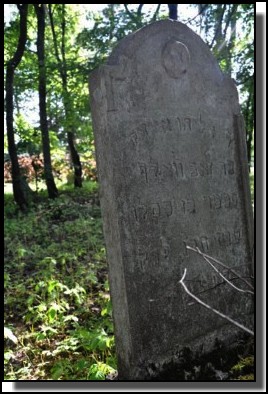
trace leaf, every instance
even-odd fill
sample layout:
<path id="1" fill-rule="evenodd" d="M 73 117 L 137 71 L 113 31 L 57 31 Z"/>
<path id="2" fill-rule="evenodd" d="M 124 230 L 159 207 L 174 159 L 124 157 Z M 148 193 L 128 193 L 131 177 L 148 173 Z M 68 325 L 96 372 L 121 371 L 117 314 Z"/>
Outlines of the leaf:
<path id="1" fill-rule="evenodd" d="M 48 293 L 51 293 L 53 291 L 57 284 L 57 281 L 49 281 L 48 284 L 47 289 Z"/>
<path id="2" fill-rule="evenodd" d="M 52 377 L 54 380 L 58 380 L 64 372 L 64 367 L 61 365 L 57 365 L 53 368 L 52 373 Z"/>
<path id="3" fill-rule="evenodd" d="M 56 311 L 55 308 L 51 307 L 48 311 L 48 313 L 49 321 L 52 322 L 54 321 L 56 315 Z"/>
<path id="4" fill-rule="evenodd" d="M 19 258 L 24 257 L 27 252 L 27 250 L 23 248 L 18 248 L 17 253 Z"/>
<path id="5" fill-rule="evenodd" d="M 89 370 L 88 379 L 91 380 L 103 380 L 105 379 L 105 375 L 99 368 L 99 364 L 92 364 Z"/>
<path id="6" fill-rule="evenodd" d="M 57 334 L 58 331 L 50 326 L 48 326 L 42 325 L 41 327 L 41 331 L 46 334 L 47 333 Z"/>
<path id="7" fill-rule="evenodd" d="M 46 335 L 43 333 L 38 333 L 36 337 L 37 342 L 38 341 L 41 341 L 45 339 L 46 339 Z"/>
<path id="8" fill-rule="evenodd" d="M 4 338 L 6 338 L 10 340 L 14 343 L 17 344 L 18 341 L 16 336 L 12 333 L 11 329 L 10 329 L 6 327 L 4 327 Z"/>
<path id="9" fill-rule="evenodd" d="M 64 318 L 64 322 L 70 321 L 71 320 L 75 322 L 78 322 L 79 319 L 75 316 L 73 315 L 69 315 Z"/>
<path id="10" fill-rule="evenodd" d="M 4 361 L 7 362 L 12 358 L 14 354 L 13 353 L 12 351 L 8 351 L 4 353 Z"/>
<path id="11" fill-rule="evenodd" d="M 45 303 L 43 302 L 39 304 L 37 308 L 38 312 L 42 312 L 47 310 L 47 307 Z"/>
<path id="12" fill-rule="evenodd" d="M 101 316 L 104 316 L 108 314 L 108 310 L 109 309 L 106 308 L 102 309 L 101 314 Z"/>

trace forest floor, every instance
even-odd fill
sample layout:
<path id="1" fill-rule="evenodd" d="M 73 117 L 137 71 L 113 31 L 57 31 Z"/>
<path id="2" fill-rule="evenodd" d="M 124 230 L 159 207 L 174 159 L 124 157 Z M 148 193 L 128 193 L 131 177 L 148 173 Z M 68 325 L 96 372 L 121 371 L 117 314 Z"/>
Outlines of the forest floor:
<path id="1" fill-rule="evenodd" d="M 5 312 L 4 316 L 5 334 L 4 371 L 6 380 L 105 380 L 107 375 L 116 375 L 116 362 L 112 318 L 112 309 L 110 300 L 106 261 L 98 193 L 98 186 L 96 182 L 85 182 L 82 189 L 74 190 L 70 187 L 62 187 L 59 199 L 49 200 L 40 192 L 38 201 L 26 215 L 21 213 L 14 204 L 12 194 L 5 193 L 5 228 L 4 232 L 5 246 L 4 252 L 5 260 L 4 282 L 5 294 Z M 254 358 L 250 356 L 235 366 L 230 376 L 234 379 L 253 380 Z M 251 179 L 253 193 L 253 177 Z"/>
<path id="2" fill-rule="evenodd" d="M 5 269 L 4 273 L 5 299 L 5 380 L 104 380 L 106 375 L 115 371 L 116 365 L 111 308 L 100 209 L 96 182 L 87 182 L 81 190 L 62 189 L 58 199 L 50 201 L 40 194 L 40 200 L 26 216 L 17 210 L 11 194 L 5 194 Z"/>

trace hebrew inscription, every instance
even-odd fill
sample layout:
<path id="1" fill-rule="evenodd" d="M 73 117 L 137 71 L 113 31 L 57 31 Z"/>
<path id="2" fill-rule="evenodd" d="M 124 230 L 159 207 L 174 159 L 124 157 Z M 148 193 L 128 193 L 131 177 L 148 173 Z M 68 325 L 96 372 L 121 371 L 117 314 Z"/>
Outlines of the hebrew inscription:
<path id="1" fill-rule="evenodd" d="M 176 216 L 199 213 L 205 209 L 207 211 L 221 211 L 235 210 L 239 209 L 238 195 L 235 193 L 223 193 L 205 195 L 198 197 L 186 197 L 182 199 L 161 201 L 141 202 L 133 207 L 133 217 L 136 223 L 141 223 L 149 220 L 152 223 L 158 223 L 158 219 L 163 219 L 172 218 Z"/>
<path id="2" fill-rule="evenodd" d="M 216 130 L 220 129 L 229 147 L 234 140 L 230 124 L 224 119 L 217 119 L 213 118 L 209 120 L 200 112 L 196 114 L 178 114 L 175 116 L 164 117 L 146 118 L 141 121 L 138 117 L 130 133 L 130 140 L 135 135 L 135 139 L 140 138 L 141 140 L 145 137 L 147 138 L 152 137 L 156 129 L 162 134 L 167 136 L 172 133 L 176 133 L 176 136 L 186 136 L 190 134 L 197 134 L 199 138 L 203 135 L 207 136 L 211 138 L 215 138 Z M 129 129 L 129 123 L 122 121 L 120 123 L 120 130 Z"/>
<path id="3" fill-rule="evenodd" d="M 139 162 L 137 163 L 138 171 L 142 181 L 147 184 L 157 183 L 161 183 L 166 181 L 170 181 L 171 177 L 174 181 L 178 181 L 188 179 L 194 179 L 202 177 L 223 176 L 235 175 L 235 165 L 234 161 L 228 160 L 224 162 L 220 161 L 211 162 L 205 161 L 197 161 L 181 162 L 176 160 L 165 163 L 153 162 L 149 163 Z"/>

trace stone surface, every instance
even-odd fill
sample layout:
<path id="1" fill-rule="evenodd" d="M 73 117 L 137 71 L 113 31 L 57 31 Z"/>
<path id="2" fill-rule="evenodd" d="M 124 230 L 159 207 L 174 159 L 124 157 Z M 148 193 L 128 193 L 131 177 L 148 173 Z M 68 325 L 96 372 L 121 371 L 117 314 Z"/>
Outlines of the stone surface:
<path id="1" fill-rule="evenodd" d="M 196 247 L 233 268 L 242 276 L 249 278 L 252 274 L 252 217 L 249 190 L 244 125 L 241 117 L 236 87 L 231 79 L 222 73 L 206 44 L 186 26 L 176 21 L 164 20 L 150 25 L 123 39 L 111 55 L 106 65 L 94 71 L 90 78 L 90 91 L 102 209 L 112 297 L 119 371 L 119 380 L 157 379 L 160 375 L 174 380 L 180 352 L 187 347 L 192 352 L 207 353 L 212 351 L 216 339 L 231 347 L 240 331 L 226 321 L 194 302 L 184 291 L 178 282 L 187 267 L 186 285 L 205 302 L 252 329 L 252 302 L 250 296 L 237 292 L 222 280 L 200 256 L 186 249 L 187 245 Z M 225 269 L 224 274 L 231 280 L 235 277 Z M 233 283 L 243 287 L 243 282 L 234 279 Z"/>

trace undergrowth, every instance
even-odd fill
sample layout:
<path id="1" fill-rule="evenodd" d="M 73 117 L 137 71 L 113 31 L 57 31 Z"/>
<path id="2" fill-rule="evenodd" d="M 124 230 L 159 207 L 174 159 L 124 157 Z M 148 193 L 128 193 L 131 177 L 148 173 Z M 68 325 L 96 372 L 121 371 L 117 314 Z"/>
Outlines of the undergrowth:
<path id="1" fill-rule="evenodd" d="M 26 215 L 18 211 L 11 195 L 5 195 L 5 267 L 4 276 L 5 298 L 5 341 L 4 364 L 5 380 L 104 380 L 106 375 L 115 371 L 116 365 L 111 308 L 100 211 L 98 203 L 97 183 L 87 182 L 79 193 L 67 187 L 63 188 L 58 199 L 51 201 L 40 195 L 39 200 Z"/>

